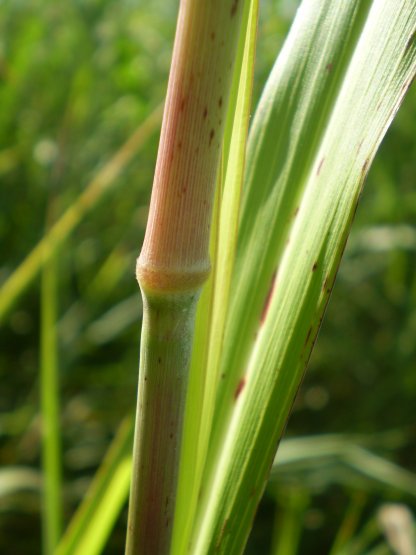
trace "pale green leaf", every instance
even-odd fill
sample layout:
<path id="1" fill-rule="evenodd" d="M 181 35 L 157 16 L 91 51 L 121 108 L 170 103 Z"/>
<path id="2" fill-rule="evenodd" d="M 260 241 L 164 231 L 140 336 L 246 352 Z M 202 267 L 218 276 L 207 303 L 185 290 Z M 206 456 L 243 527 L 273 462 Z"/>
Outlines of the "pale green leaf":
<path id="1" fill-rule="evenodd" d="M 62 524 L 62 476 L 60 419 L 59 368 L 57 327 L 58 307 L 58 276 L 57 261 L 55 256 L 51 256 L 43 268 L 41 276 L 41 317 L 40 388 L 40 400 L 42 420 L 42 470 L 44 479 L 42 501 L 42 543 L 43 553 L 48 555 L 53 553 L 61 536 Z M 50 214 L 54 210 L 52 201 L 49 208 Z"/>
<path id="2" fill-rule="evenodd" d="M 316 2 L 305 0 L 298 12 L 293 27 L 267 84 L 253 124 L 247 160 L 246 193 L 242 216 L 231 307 L 221 371 L 227 376 L 218 399 L 211 457 L 204 477 L 203 495 L 200 506 L 200 525 L 194 531 L 194 553 L 241 553 L 277 447 L 309 357 L 335 277 L 365 176 L 379 144 L 414 76 L 416 65 L 416 4 L 411 0 L 359 0 L 339 3 L 323 0 Z M 276 277 L 266 316 L 261 318 L 275 273 Z"/>

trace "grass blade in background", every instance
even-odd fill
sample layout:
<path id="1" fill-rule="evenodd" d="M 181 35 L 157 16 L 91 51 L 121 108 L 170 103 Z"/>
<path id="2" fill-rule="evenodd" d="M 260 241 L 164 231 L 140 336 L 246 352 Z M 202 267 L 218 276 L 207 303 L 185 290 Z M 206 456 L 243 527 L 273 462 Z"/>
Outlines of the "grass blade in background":
<path id="1" fill-rule="evenodd" d="M 368 449 L 340 435 L 322 435 L 324 436 L 287 439 L 280 446 L 272 467 L 270 478 L 272 482 L 277 482 L 282 473 L 294 473 L 324 466 L 328 467 L 345 466 L 351 469 L 357 474 L 363 476 L 368 482 L 377 483 L 416 498 L 416 475 L 387 460 Z M 331 475 L 328 471 L 327 479 L 331 481 Z"/>
<path id="2" fill-rule="evenodd" d="M 55 555 L 98 555 L 102 550 L 112 530 L 114 524 L 127 499 L 129 490 L 131 469 L 131 455 L 133 440 L 134 423 L 133 416 L 128 416 L 123 422 L 89 488 L 86 496 L 75 514 L 58 547 Z"/>
<path id="3" fill-rule="evenodd" d="M 318 3 L 303 2 L 291 31 L 267 85 L 253 125 L 248 159 L 247 194 L 243 212 L 230 326 L 234 331 L 225 343 L 229 348 L 224 357 L 224 371 L 229 373 L 219 397 L 213 452 L 205 475 L 204 493 L 200 507 L 200 526 L 194 530 L 195 553 L 204 554 L 216 549 L 220 553 L 234 554 L 242 552 L 256 507 L 264 489 L 269 469 L 312 348 L 333 283 L 366 173 L 382 138 L 412 81 L 416 67 L 416 5 L 410 0 L 361 1 L 336 5 L 328 0 Z M 265 301 L 265 294 L 278 265 L 278 271 L 268 309 L 249 359 L 245 343 L 251 344 Z"/>
<path id="4" fill-rule="evenodd" d="M 363 512 L 365 501 L 365 497 L 361 494 L 353 494 L 350 503 L 347 508 L 342 522 L 338 529 L 329 555 L 336 555 L 339 551 L 345 547 L 354 535 L 359 524 L 359 520 Z"/>
<path id="5" fill-rule="evenodd" d="M 40 366 L 42 433 L 42 465 L 43 481 L 42 518 L 43 540 L 43 555 L 53 555 L 61 535 L 62 523 L 62 466 L 60 424 L 58 344 L 56 327 L 58 314 L 57 303 L 58 296 L 57 285 L 58 276 L 56 256 L 51 256 L 44 265 L 41 280 L 41 355 Z"/>
<path id="6" fill-rule="evenodd" d="M 277 512 L 276 523 L 273 532 L 271 555 L 297 555 L 298 549 L 303 529 L 304 515 L 308 502 L 308 496 L 303 492 L 294 489 L 289 495 L 287 502 L 281 507 L 282 515 Z"/>
<path id="7" fill-rule="evenodd" d="M 0 291 L 0 322 L 4 319 L 19 297 L 26 289 L 38 274 L 42 266 L 58 249 L 62 244 L 66 240 L 89 211 L 91 211 L 115 183 L 117 178 L 132 158 L 146 141 L 156 130 L 160 124 L 162 112 L 162 105 L 155 109 L 97 174 L 84 190 L 33 249 L 20 265 L 2 285 Z"/>
<path id="8" fill-rule="evenodd" d="M 102 550 L 111 533 L 112 526 L 118 517 L 128 497 L 128 493 L 133 435 L 133 418 L 129 415 L 121 425 L 83 501 L 71 521 L 57 549 L 57 555 L 98 555 Z M 298 438 L 283 440 L 273 465 L 271 477 L 272 488 L 281 481 L 286 472 L 291 475 L 322 467 L 323 462 L 333 466 L 344 465 L 350 467 L 356 472 L 367 477 L 370 483 L 380 483 L 394 491 L 415 494 L 416 477 L 404 469 L 376 455 L 364 447 L 345 437 L 332 435 L 307 438 Z M 37 488 L 41 482 L 38 474 L 27 469 L 5 469 L 0 494 L 5 495 L 13 492 L 20 487 Z M 294 504 L 300 509 L 301 499 L 295 494 Z M 276 548 L 282 545 L 281 540 L 276 536 L 274 540 Z M 354 502 L 350 513 L 356 514 L 358 505 Z M 96 527 L 104 516 L 105 526 Z M 345 545 L 345 537 L 341 545 Z M 346 538 L 351 541 L 351 535 Z"/>
<path id="9" fill-rule="evenodd" d="M 231 286 L 231 280 L 236 252 L 238 224 L 245 160 L 246 144 L 251 106 L 251 96 L 253 81 L 256 37 L 258 13 L 258 1 L 246 2 L 246 31 L 241 40 L 239 65 L 242 69 L 236 73 L 232 94 L 233 103 L 230 107 L 224 144 L 224 182 L 222 196 L 219 206 L 219 227 L 218 234 L 220 238 L 216 254 L 214 282 L 214 292 L 207 364 L 207 386 L 205 394 L 204 422 L 207 427 L 203 432 L 207 445 L 209 437 L 215 404 L 215 396 L 219 379 L 219 366 L 224 340 L 224 333 L 227 317 Z"/>

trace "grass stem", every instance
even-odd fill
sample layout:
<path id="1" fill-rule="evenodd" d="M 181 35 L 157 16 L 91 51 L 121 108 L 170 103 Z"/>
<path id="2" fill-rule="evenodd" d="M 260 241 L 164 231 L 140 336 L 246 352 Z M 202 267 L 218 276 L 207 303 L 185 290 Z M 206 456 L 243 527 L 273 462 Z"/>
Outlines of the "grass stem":
<path id="1" fill-rule="evenodd" d="M 202 286 L 211 270 L 208 251 L 215 185 L 241 20 L 243 2 L 236 0 L 201 2 L 193 0 L 181 0 L 171 69 L 149 214 L 144 243 L 137 265 L 137 274 L 144 304 L 137 414 L 127 541 L 127 554 L 165 555 L 170 553 L 177 488 L 183 420 L 191 354 L 196 305 Z"/>
<path id="2" fill-rule="evenodd" d="M 55 258 L 51 257 L 43 269 L 41 280 L 41 401 L 42 427 L 42 462 L 44 482 L 43 489 L 43 508 L 42 517 L 43 539 L 43 555 L 49 555 L 53 554 L 60 538 L 62 527 L 61 468 L 61 452 L 59 423 L 60 417 L 59 400 L 57 336 L 56 326 L 57 314 L 57 271 Z"/>

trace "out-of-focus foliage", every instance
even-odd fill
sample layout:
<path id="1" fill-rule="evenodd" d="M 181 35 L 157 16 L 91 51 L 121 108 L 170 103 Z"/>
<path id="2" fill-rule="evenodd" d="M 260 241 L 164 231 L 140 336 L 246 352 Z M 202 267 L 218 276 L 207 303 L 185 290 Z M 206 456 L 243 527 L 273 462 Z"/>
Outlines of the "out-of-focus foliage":
<path id="1" fill-rule="evenodd" d="M 98 170 L 164 97 L 178 2 L 129 0 L 73 0 L 65 3 L 48 0 L 4 0 L 0 5 L 0 282 L 4 282 L 44 234 L 48 212 L 55 217 L 72 204 Z M 416 145 L 415 137 L 416 89 L 409 94 L 373 165 L 318 342 L 289 424 L 287 435 L 330 433 L 375 436 L 372 450 L 415 473 L 416 335 Z M 118 179 L 115 188 L 82 222 L 58 254 L 60 366 L 64 460 L 64 504 L 66 524 L 78 504 L 120 421 L 135 405 L 141 303 L 134 277 L 135 260 L 142 240 L 157 144 L 156 133 Z M 37 471 L 40 463 L 39 375 L 39 282 L 35 281 L 2 324 L 0 339 L 0 466 L 16 472 L 29 471 L 30 480 L 16 480 L 22 487 L 0 491 L 0 552 L 29 555 L 40 552 L 40 509 Z M 370 487 L 357 477 L 323 481 L 315 465 L 310 472 L 285 471 L 266 496 L 256 521 L 247 553 L 267 553 L 271 543 L 276 498 L 280 508 L 295 496 L 300 498 L 302 525 L 299 553 L 327 553 L 352 499 L 359 506 L 359 530 L 383 501 L 401 501 L 415 511 L 415 499 L 389 487 Z M 256 99 L 281 44 L 297 2 L 266 0 L 262 2 L 255 90 Z M 107 548 L 109 554 L 123 551 L 125 516 L 123 512 Z"/>

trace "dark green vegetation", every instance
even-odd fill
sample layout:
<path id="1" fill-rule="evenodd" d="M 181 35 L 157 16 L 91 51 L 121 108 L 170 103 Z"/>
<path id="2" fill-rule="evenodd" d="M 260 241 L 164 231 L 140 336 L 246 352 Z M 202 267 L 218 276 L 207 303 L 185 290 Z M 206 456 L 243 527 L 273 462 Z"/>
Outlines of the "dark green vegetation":
<path id="1" fill-rule="evenodd" d="M 0 233 L 2 249 L 0 276 L 3 283 L 43 235 L 44 229 L 78 198 L 89 182 L 164 97 L 176 11 L 176 2 L 74 1 L 62 5 L 48 1 L 20 1 L 0 5 L 0 160 L 1 196 Z M 384 143 L 370 174 L 320 337 L 288 428 L 287 436 L 336 433 L 368 446 L 374 452 L 414 472 L 416 373 L 416 230 L 415 145 L 416 95 L 413 89 Z M 92 208 L 58 251 L 59 360 L 61 387 L 65 524 L 69 521 L 123 416 L 134 409 L 136 395 L 140 299 L 134 276 L 135 261 L 142 240 L 157 143 L 155 132 L 115 182 L 112 190 Z M 39 368 L 40 288 L 38 276 L 1 322 L 0 395 L 0 552 L 39 553 L 41 531 L 38 473 L 40 466 Z M 266 553 L 270 543 L 276 507 L 294 505 L 304 526 L 299 552 L 327 553 L 352 501 L 358 534 L 384 500 L 402 501 L 415 510 L 415 491 L 406 493 L 360 474 L 334 456 L 282 470 L 280 484 L 271 486 L 258 515 L 248 553 Z M 269 2 L 262 7 L 257 69 L 256 98 L 290 21 L 290 2 Z M 126 516 L 123 512 L 106 553 L 122 553 Z M 359 467 L 375 478 L 374 467 L 359 459 Z M 4 475 L 4 470 L 16 472 L 23 467 L 35 473 Z M 20 488 L 5 492 L 13 483 L 13 475 Z"/>

